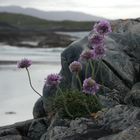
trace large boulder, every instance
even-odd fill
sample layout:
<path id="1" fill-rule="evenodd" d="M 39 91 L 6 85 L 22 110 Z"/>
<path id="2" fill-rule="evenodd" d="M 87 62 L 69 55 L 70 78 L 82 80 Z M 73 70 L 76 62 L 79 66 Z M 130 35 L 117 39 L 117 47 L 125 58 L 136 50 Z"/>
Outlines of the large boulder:
<path id="1" fill-rule="evenodd" d="M 126 94 L 131 88 L 136 81 L 136 77 L 137 71 L 136 66 L 139 64 L 137 64 L 133 61 L 130 60 L 134 59 L 125 51 L 130 52 L 128 47 L 130 44 L 132 48 L 136 47 L 136 41 L 139 42 L 137 41 L 139 40 L 134 40 L 134 37 L 130 39 L 130 33 L 124 34 L 126 35 L 122 34 L 113 33 L 108 36 L 105 41 L 106 47 L 106 55 L 103 59 L 102 61 L 95 61 L 94 67 L 95 71 L 95 80 L 99 83 L 105 87 L 109 88 L 110 90 L 114 90 L 119 91 L 120 101 L 124 103 L 124 98 Z M 71 85 L 75 85 L 76 81 L 73 80 L 74 79 L 76 80 L 76 78 L 72 78 L 75 76 L 70 72 L 68 65 L 72 62 L 79 59 L 79 56 L 84 49 L 87 49 L 91 46 L 88 44 L 88 40 L 86 36 L 85 38 L 82 39 L 74 43 L 73 43 L 62 53 L 61 58 L 62 68 L 60 74 L 64 77 L 61 85 L 65 87 L 70 88 L 73 86 Z M 81 82 L 85 79 L 84 75 L 85 71 L 85 67 L 83 65 L 83 70 L 80 74 Z M 126 38 L 128 38 L 129 36 L 130 43 L 125 44 Z M 88 76 L 91 76 L 91 68 L 89 68 L 88 71 Z M 137 43 L 137 48 L 139 47 Z M 134 46 L 131 45 L 133 44 Z"/>
<path id="2" fill-rule="evenodd" d="M 106 56 L 101 60 L 103 61 L 94 61 L 94 72 L 95 70 L 94 76 L 96 81 L 106 89 L 108 89 L 108 91 L 104 92 L 105 90 L 100 94 L 109 95 L 108 93 L 115 90 L 117 94 L 117 101 L 120 103 L 124 103 L 124 99 L 127 94 L 131 89 L 134 84 L 140 80 L 139 76 L 140 50 L 140 35 L 138 34 L 133 34 L 130 32 L 129 32 L 121 34 L 119 33 L 113 33 L 109 34 L 109 36 L 105 38 L 106 52 Z M 79 85 L 77 84 L 77 80 L 74 75 L 70 72 L 69 67 L 70 63 L 74 61 L 74 60 L 78 60 L 80 55 L 83 50 L 91 48 L 88 42 L 88 37 L 84 37 L 84 38 L 78 40 L 69 45 L 62 53 L 61 56 L 61 63 L 62 67 L 60 73 L 62 75 L 63 79 L 60 85 L 61 88 L 73 88 L 73 85 L 75 86 L 74 88 L 79 88 Z M 47 97 L 55 94 L 56 90 L 54 89 L 50 89 L 46 86 L 45 85 L 43 91 L 43 95 L 45 98 Z M 83 71 L 79 74 L 82 82 L 85 78 L 85 65 L 82 61 L 83 67 Z M 91 75 L 91 69 L 89 66 L 88 73 L 89 78 Z M 47 109 L 45 105 L 44 104 L 44 109 L 47 113 Z M 35 111 L 34 114 L 36 114 Z"/>

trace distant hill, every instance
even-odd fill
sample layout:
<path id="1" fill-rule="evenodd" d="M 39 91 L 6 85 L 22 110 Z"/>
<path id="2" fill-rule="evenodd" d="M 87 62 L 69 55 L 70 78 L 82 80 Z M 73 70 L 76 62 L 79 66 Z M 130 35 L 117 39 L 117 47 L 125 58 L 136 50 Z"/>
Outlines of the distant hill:
<path id="1" fill-rule="evenodd" d="M 65 11 L 43 11 L 32 8 L 24 8 L 17 6 L 8 6 L 2 7 L 2 5 L 0 8 L 0 12 L 17 13 L 28 15 L 36 17 L 43 19 L 49 20 L 60 21 L 65 20 L 82 21 L 98 21 L 105 18 L 102 17 L 99 17 L 87 14 L 81 12 Z"/>
<path id="2" fill-rule="evenodd" d="M 5 13 L 0 13 L 0 30 L 19 31 L 17 30 L 32 31 L 87 31 L 91 30 L 92 26 L 93 26 L 93 22 L 87 21 L 80 22 L 78 21 L 50 21 L 42 19 L 37 18 L 32 16 L 29 16 L 21 14 Z"/>

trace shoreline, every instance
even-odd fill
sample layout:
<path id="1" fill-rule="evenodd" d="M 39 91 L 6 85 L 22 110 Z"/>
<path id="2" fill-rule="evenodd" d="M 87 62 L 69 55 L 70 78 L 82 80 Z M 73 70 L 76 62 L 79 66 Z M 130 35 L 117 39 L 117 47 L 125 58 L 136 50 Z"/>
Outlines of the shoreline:
<path id="1" fill-rule="evenodd" d="M 51 65 L 49 64 L 53 65 L 60 64 L 60 61 L 55 62 L 55 61 L 50 62 L 49 60 L 49 62 L 45 61 L 34 61 L 32 62 L 36 65 L 42 65 L 46 64 L 46 65 L 48 64 Z M 6 60 L 7 61 L 3 60 L 5 61 L 1 60 L 0 61 L 0 65 L 13 65 L 17 64 L 18 61 L 14 61 Z"/>

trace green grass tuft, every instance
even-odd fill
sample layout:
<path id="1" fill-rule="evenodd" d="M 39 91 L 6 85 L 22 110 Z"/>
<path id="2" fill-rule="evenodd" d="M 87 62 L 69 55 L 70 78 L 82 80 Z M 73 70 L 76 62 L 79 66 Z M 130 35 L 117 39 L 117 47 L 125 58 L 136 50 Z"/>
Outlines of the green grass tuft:
<path id="1" fill-rule="evenodd" d="M 102 107 L 99 101 L 97 96 L 91 95 L 87 95 L 76 90 L 67 90 L 62 93 L 64 94 L 60 93 L 58 94 L 54 97 L 49 98 L 47 101 L 47 105 L 50 111 L 53 111 L 55 113 L 59 111 L 61 116 L 64 118 L 68 118 L 73 119 L 79 117 L 83 117 L 88 116 L 92 113 L 96 113 L 97 111 L 101 110 Z"/>

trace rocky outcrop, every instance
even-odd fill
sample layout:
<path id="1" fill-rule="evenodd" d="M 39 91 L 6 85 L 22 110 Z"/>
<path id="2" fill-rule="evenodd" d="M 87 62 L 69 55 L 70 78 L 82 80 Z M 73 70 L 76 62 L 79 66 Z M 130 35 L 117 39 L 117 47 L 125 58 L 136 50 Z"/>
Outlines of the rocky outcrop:
<path id="1" fill-rule="evenodd" d="M 59 119 L 57 121 L 53 121 L 53 124 L 49 127 L 47 132 L 42 136 L 40 140 L 108 140 L 106 139 L 113 140 L 117 140 L 117 138 L 120 140 L 126 140 L 127 138 L 131 140 L 140 138 L 139 127 L 140 129 L 140 109 L 135 107 L 129 107 L 125 105 L 118 105 L 114 107 L 103 111 L 102 112 L 98 112 L 94 118 L 78 118 L 74 120 L 69 121 L 67 120 L 63 120 L 63 121 Z"/>
<path id="2" fill-rule="evenodd" d="M 24 140 L 28 139 L 39 140 L 139 140 L 140 138 L 140 83 L 140 73 L 139 69 L 140 63 L 140 39 L 139 28 L 138 20 L 134 20 L 134 23 L 122 24 L 122 29 L 123 27 L 125 31 L 117 33 L 117 28 L 115 32 L 111 33 L 105 40 L 106 50 L 106 56 L 100 61 L 95 61 L 94 66 L 95 71 L 94 76 L 95 80 L 101 85 L 100 90 L 98 93 L 98 96 L 103 106 L 102 110 L 95 113 L 88 117 L 77 118 L 73 120 L 63 119 L 57 114 L 49 116 L 47 110 L 47 106 L 41 97 L 36 103 L 34 107 L 33 114 L 35 119 L 26 122 L 15 124 L 14 125 L 0 128 L 0 140 L 10 139 L 13 140 L 19 139 Z M 69 64 L 75 60 L 78 60 L 80 55 L 82 51 L 90 47 L 87 37 L 85 37 L 76 41 L 71 44 L 65 49 L 61 55 L 61 60 L 62 68 L 60 73 L 63 77 L 62 83 L 59 86 L 67 88 L 76 88 L 80 88 L 75 77 L 69 70 Z M 43 93 L 43 97 L 47 98 L 48 97 L 55 94 L 56 89 L 52 89 L 44 86 Z M 85 63 L 82 62 L 83 68 L 82 72 L 80 74 L 80 79 L 82 82 L 85 78 Z M 91 67 L 89 67 L 88 72 L 88 76 L 91 76 Z"/>
<path id="3" fill-rule="evenodd" d="M 102 87 L 98 94 L 101 101 L 104 107 L 109 109 L 99 115 L 100 117 L 95 121 L 92 120 L 92 126 L 95 126 L 96 131 L 93 129 L 91 134 L 89 129 L 83 130 L 80 134 L 73 131 L 69 123 L 69 126 L 57 126 L 50 127 L 46 133 L 42 136 L 42 140 L 46 138 L 47 139 L 65 139 L 70 140 L 83 139 L 99 139 L 103 140 L 110 139 L 121 139 L 130 137 L 130 139 L 139 139 L 139 108 L 133 107 L 134 106 L 139 106 L 139 68 L 140 60 L 139 62 L 140 52 L 140 48 L 139 44 L 140 36 L 138 30 L 135 33 L 134 30 L 137 26 L 135 22 L 134 26 L 128 26 L 126 31 L 122 33 L 112 33 L 107 37 L 105 42 L 106 48 L 106 55 L 101 62 L 97 60 L 94 65 L 95 71 L 95 80 L 102 85 Z M 75 75 L 71 74 L 68 67 L 70 63 L 74 61 L 79 59 L 79 55 L 80 55 L 82 51 L 90 47 L 88 43 L 87 37 L 79 40 L 73 43 L 63 52 L 61 56 L 61 60 L 62 68 L 60 72 L 63 77 L 64 77 L 60 87 L 64 87 L 71 88 L 73 84 L 78 89 L 78 85 L 76 80 Z M 83 62 L 83 70 L 80 74 L 81 81 L 83 81 L 85 77 L 84 76 L 85 70 L 84 68 L 85 66 Z M 43 95 L 48 95 L 52 92 L 44 88 Z M 91 76 L 91 67 L 88 70 L 88 76 Z M 102 130 L 106 133 L 101 136 Z M 96 132 L 95 134 L 94 131 L 99 133 L 98 137 Z M 136 130 L 136 132 L 133 131 L 130 133 L 131 130 Z M 126 105 L 118 105 L 120 104 L 128 104 Z M 44 105 L 44 110 L 47 109 Z M 87 134 L 84 134 L 85 130 Z M 77 127 L 80 128 L 80 126 Z"/>
<path id="4" fill-rule="evenodd" d="M 123 20 L 121 19 L 112 21 L 111 24 L 113 31 L 114 32 L 121 33 L 133 31 L 133 33 L 139 32 L 140 30 L 139 28 L 136 28 L 136 25 L 138 27 L 139 22 L 140 24 L 140 18 L 136 18 L 138 19 L 127 19 Z"/>
<path id="5" fill-rule="evenodd" d="M 134 140 L 139 140 L 140 136 L 140 108 L 131 106 L 123 105 L 116 105 L 114 107 L 100 111 L 95 114 L 89 118 L 77 118 L 74 120 L 63 119 L 58 116 L 60 115 L 56 114 L 50 121 L 46 118 L 42 118 L 28 121 L 29 122 L 24 122 L 1 128 L 0 129 L 0 140 L 32 140 L 109 140 L 127 140 L 125 139 Z"/>
<path id="6" fill-rule="evenodd" d="M 14 124 L 9 126 L 1 127 L 0 128 L 0 140 L 39 140 L 42 135 L 46 132 L 49 125 L 49 122 L 47 118 L 38 118 L 40 119 L 35 119 L 27 121 Z"/>

